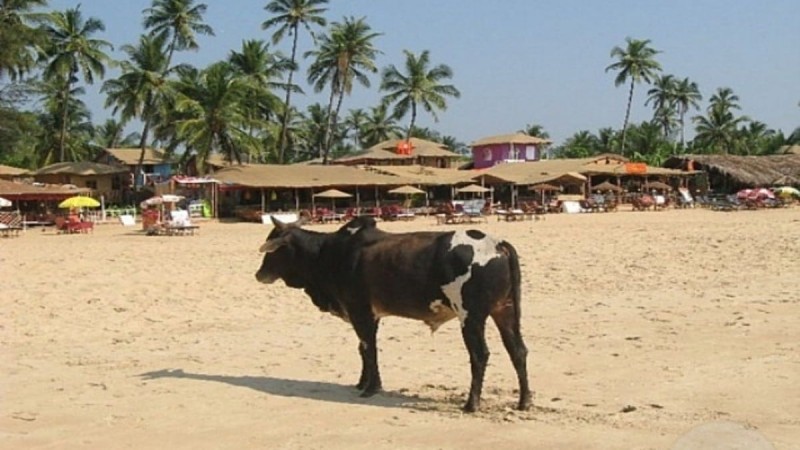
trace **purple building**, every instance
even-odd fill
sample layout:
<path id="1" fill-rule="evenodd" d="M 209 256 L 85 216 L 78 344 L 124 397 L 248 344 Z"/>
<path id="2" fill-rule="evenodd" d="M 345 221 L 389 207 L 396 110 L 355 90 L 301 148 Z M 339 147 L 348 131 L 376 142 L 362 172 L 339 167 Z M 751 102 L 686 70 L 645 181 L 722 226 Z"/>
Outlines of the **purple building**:
<path id="1" fill-rule="evenodd" d="M 480 139 L 471 144 L 474 168 L 479 169 L 490 167 L 500 163 L 509 162 L 513 162 L 536 161 L 542 159 L 542 153 L 543 147 L 550 143 L 550 140 L 545 139 L 520 133 L 492 136 Z"/>

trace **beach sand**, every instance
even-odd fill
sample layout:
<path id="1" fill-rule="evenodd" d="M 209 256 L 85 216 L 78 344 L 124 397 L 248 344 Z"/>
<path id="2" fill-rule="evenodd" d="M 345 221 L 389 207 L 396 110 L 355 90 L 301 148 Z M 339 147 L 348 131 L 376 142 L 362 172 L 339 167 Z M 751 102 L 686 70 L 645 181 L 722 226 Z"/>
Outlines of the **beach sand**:
<path id="1" fill-rule="evenodd" d="M 491 355 L 484 385 L 482 411 L 471 416 L 460 412 L 469 384 L 469 364 L 457 321 L 448 322 L 433 335 L 424 324 L 398 318 L 384 318 L 379 335 L 379 359 L 385 392 L 368 399 L 359 398 L 354 386 L 360 370 L 356 336 L 347 323 L 318 311 L 302 291 L 256 283 L 254 276 L 263 256 L 257 252 L 269 229 L 261 224 L 203 222 L 197 236 L 155 237 L 115 224 L 97 226 L 93 235 L 58 235 L 33 229 L 18 238 L 0 239 L 0 375 L 0 448 L 117 449 L 322 448 L 326 449 L 669 448 L 691 429 L 713 422 L 733 422 L 755 431 L 780 448 L 800 448 L 800 206 L 788 209 L 732 212 L 681 210 L 547 216 L 546 220 L 472 225 L 514 243 L 521 256 L 523 275 L 523 332 L 529 351 L 528 367 L 536 405 L 528 412 L 514 411 L 517 381 L 494 326 L 486 326 Z M 378 224 L 387 231 L 464 228 L 468 225 L 437 226 L 431 217 L 408 222 Z"/>

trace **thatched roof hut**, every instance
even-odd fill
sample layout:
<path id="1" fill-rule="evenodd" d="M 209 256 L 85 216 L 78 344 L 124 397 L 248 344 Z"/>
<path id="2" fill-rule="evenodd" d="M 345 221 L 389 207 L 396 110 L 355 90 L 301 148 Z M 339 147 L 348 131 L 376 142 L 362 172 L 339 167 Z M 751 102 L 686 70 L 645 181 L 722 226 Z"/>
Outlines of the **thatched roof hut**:
<path id="1" fill-rule="evenodd" d="M 477 173 L 473 171 L 468 171 L 453 169 L 438 168 L 418 165 L 406 165 L 402 166 L 369 166 L 364 169 L 375 172 L 399 177 L 411 180 L 411 184 L 432 186 L 453 185 L 474 182 Z"/>
<path id="2" fill-rule="evenodd" d="M 680 155 L 669 158 L 665 163 L 666 167 L 679 168 L 691 166 L 695 169 L 706 171 L 712 179 L 712 185 L 721 184 L 728 188 L 763 186 L 770 186 L 783 180 L 800 179 L 800 154 L 781 154 L 777 155 L 753 156 L 725 155 Z M 715 182 L 716 177 L 724 179 Z"/>
<path id="3" fill-rule="evenodd" d="M 398 186 L 406 184 L 413 184 L 413 181 L 402 177 L 382 174 L 345 166 L 286 165 L 251 164 L 246 165 L 226 167 L 216 172 L 214 178 L 223 183 L 232 184 L 254 188 L 276 189 L 285 188 L 320 188 L 358 186 Z"/>
<path id="4" fill-rule="evenodd" d="M 41 201 L 48 200 L 61 200 L 76 195 L 89 193 L 92 189 L 84 188 L 79 188 L 73 185 L 66 185 L 35 183 L 21 182 L 15 182 L 4 180 L 0 180 L 0 196 L 12 200 L 37 200 Z"/>
<path id="5" fill-rule="evenodd" d="M 99 176 L 123 173 L 129 171 L 125 167 L 109 165 L 87 161 L 82 161 L 78 162 L 62 162 L 49 165 L 38 170 L 32 173 L 35 177 L 47 175 L 74 175 L 83 177 L 92 176 Z"/>
<path id="6" fill-rule="evenodd" d="M 0 179 L 10 179 L 27 175 L 28 171 L 24 169 L 11 166 L 0 164 Z"/>
<path id="7" fill-rule="evenodd" d="M 511 144 L 534 145 L 548 144 L 552 142 L 551 140 L 529 135 L 519 132 L 515 133 L 485 137 L 477 140 L 470 144 L 472 147 L 499 144 Z"/>
<path id="8" fill-rule="evenodd" d="M 405 139 L 393 139 L 381 142 L 360 153 L 345 156 L 334 160 L 332 164 L 349 165 L 387 165 L 418 164 L 436 167 L 451 167 L 454 161 L 458 160 L 461 156 L 449 150 L 444 144 L 417 138 L 410 138 L 411 148 L 411 154 L 398 154 L 396 150 L 399 144 L 405 141 Z"/>

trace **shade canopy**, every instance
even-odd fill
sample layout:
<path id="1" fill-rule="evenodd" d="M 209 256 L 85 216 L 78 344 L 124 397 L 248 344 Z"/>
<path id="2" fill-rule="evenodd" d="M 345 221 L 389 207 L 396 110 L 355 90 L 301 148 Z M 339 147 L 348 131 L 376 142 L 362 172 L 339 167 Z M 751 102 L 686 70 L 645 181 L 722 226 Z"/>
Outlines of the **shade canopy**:
<path id="1" fill-rule="evenodd" d="M 561 187 L 553 185 L 554 184 L 544 183 L 541 183 L 530 186 L 530 190 L 531 190 L 539 192 L 550 191 L 560 191 Z"/>
<path id="2" fill-rule="evenodd" d="M 593 192 L 594 191 L 612 191 L 619 192 L 623 190 L 622 188 L 608 181 L 604 181 L 604 182 L 598 184 L 592 187 Z"/>
<path id="3" fill-rule="evenodd" d="M 142 207 L 152 206 L 159 205 L 166 203 L 176 203 L 184 199 L 184 197 L 179 195 L 169 194 L 164 194 L 145 199 L 141 204 Z"/>
<path id="4" fill-rule="evenodd" d="M 486 187 L 475 184 L 471 184 L 461 188 L 458 188 L 456 191 L 459 193 L 484 193 L 489 192 L 492 190 Z"/>
<path id="5" fill-rule="evenodd" d="M 314 194 L 314 197 L 325 198 L 349 198 L 353 196 L 348 193 L 335 189 L 329 189 L 319 193 Z"/>
<path id="6" fill-rule="evenodd" d="M 0 208 L 10 207 L 12 206 L 12 202 L 10 200 L 0 197 Z"/>
<path id="7" fill-rule="evenodd" d="M 92 208 L 101 206 L 99 202 L 93 198 L 85 196 L 74 196 L 64 200 L 58 204 L 59 208 Z"/>
<path id="8" fill-rule="evenodd" d="M 410 185 L 406 185 L 396 188 L 392 189 L 387 192 L 393 194 L 403 194 L 408 195 L 419 194 L 423 194 L 427 193 L 423 190 Z"/>
<path id="9" fill-rule="evenodd" d="M 672 188 L 673 187 L 665 183 L 657 181 L 652 181 L 654 182 L 649 182 L 646 184 L 646 188 L 649 189 L 654 189 L 671 190 Z"/>

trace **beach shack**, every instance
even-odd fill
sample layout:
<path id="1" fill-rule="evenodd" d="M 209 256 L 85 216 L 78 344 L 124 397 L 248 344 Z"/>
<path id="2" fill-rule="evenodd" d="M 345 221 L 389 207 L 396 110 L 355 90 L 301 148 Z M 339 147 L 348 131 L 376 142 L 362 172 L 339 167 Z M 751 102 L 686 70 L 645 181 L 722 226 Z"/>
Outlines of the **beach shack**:
<path id="1" fill-rule="evenodd" d="M 136 177 L 135 184 L 134 179 L 141 155 L 141 148 L 107 148 L 102 150 L 95 161 L 107 165 L 124 166 L 129 174 L 129 178 L 126 182 L 127 186 L 135 185 L 138 186 L 143 186 L 165 181 L 171 177 L 173 169 L 173 165 L 163 150 L 151 148 L 145 148 L 141 171 Z"/>
<path id="2" fill-rule="evenodd" d="M 512 162 L 528 162 L 542 160 L 542 149 L 551 142 L 550 140 L 528 135 L 521 133 L 514 133 L 487 137 L 477 140 L 470 145 L 472 151 L 473 165 L 474 169 L 480 169 L 494 166 L 501 163 Z"/>

